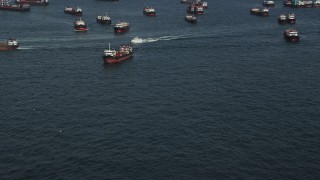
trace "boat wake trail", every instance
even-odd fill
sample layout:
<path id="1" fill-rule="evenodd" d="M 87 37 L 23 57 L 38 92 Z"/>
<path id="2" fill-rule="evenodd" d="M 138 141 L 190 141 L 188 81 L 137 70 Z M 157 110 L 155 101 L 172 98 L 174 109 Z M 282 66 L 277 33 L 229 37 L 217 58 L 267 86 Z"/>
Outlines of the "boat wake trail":
<path id="1" fill-rule="evenodd" d="M 163 41 L 176 40 L 190 38 L 193 36 L 191 35 L 177 35 L 175 36 L 163 36 L 155 38 L 144 38 L 146 39 L 138 38 L 139 37 L 134 38 L 131 42 L 135 44 L 148 43 L 160 41 Z"/>

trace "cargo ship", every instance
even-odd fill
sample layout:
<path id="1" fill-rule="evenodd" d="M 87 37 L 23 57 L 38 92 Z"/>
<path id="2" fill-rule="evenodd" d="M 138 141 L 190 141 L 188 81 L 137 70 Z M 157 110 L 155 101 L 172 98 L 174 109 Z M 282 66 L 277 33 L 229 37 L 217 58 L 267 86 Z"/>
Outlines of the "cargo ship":
<path id="1" fill-rule="evenodd" d="M 9 39 L 4 42 L 0 42 L 0 51 L 9 51 L 17 49 L 19 46 L 19 42 L 18 44 L 17 40 L 13 39 Z"/>
<path id="2" fill-rule="evenodd" d="M 156 16 L 156 12 L 154 8 L 152 7 L 146 7 L 143 9 L 143 13 L 148 16 Z"/>
<path id="3" fill-rule="evenodd" d="M 114 64 L 119 63 L 123 61 L 127 60 L 131 58 L 133 54 L 133 50 L 131 46 L 127 45 L 120 45 L 119 49 L 118 51 L 110 49 L 110 43 L 109 45 L 109 49 L 104 50 L 104 54 L 103 57 L 105 65 L 106 64 Z"/>
<path id="4" fill-rule="evenodd" d="M 193 15 L 186 15 L 185 18 L 186 21 L 191 23 L 195 23 L 193 24 L 197 23 L 197 17 Z"/>
<path id="5" fill-rule="evenodd" d="M 64 9 L 64 13 L 73 15 L 78 16 L 82 16 L 82 12 L 83 13 L 81 8 L 77 7 L 78 8 L 67 7 Z"/>
<path id="6" fill-rule="evenodd" d="M 80 19 L 75 21 L 74 24 L 74 31 L 77 32 L 84 32 L 88 31 L 87 25 L 86 25 L 85 21 L 83 21 L 80 17 Z"/>
<path id="7" fill-rule="evenodd" d="M 25 11 L 29 11 L 30 9 L 30 5 L 28 4 L 16 4 L 10 5 L 10 1 L 12 0 L 1 0 L 0 6 L 0 10 L 4 10 L 17 11 L 21 11 L 21 12 Z"/>
<path id="8" fill-rule="evenodd" d="M 115 24 L 114 29 L 115 33 L 124 33 L 128 31 L 129 29 L 129 23 L 124 21 L 120 22 L 119 22 Z"/>
<path id="9" fill-rule="evenodd" d="M 106 12 L 106 15 L 99 15 L 96 17 L 96 21 L 101 24 L 105 24 L 110 25 L 111 23 L 112 22 L 111 17 L 108 16 Z"/>
<path id="10" fill-rule="evenodd" d="M 259 8 L 252 8 L 250 11 L 250 13 L 255 15 L 262 16 L 269 16 L 269 10 L 266 8 L 261 9 Z"/>
<path id="11" fill-rule="evenodd" d="M 300 39 L 299 35 L 297 31 L 298 30 L 292 29 L 287 29 L 287 31 L 286 29 L 284 33 L 284 37 L 287 41 L 292 42 L 298 42 Z"/>
<path id="12" fill-rule="evenodd" d="M 45 6 L 49 5 L 49 1 L 47 0 L 15 0 L 15 3 L 18 4 L 28 4 L 32 6 Z"/>

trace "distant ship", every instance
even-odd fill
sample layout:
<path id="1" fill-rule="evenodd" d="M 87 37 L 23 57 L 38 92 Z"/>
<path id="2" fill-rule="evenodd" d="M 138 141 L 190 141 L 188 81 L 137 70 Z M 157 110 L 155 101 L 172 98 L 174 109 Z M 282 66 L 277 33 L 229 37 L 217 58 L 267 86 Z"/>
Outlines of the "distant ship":
<path id="1" fill-rule="evenodd" d="M 199 15 L 204 14 L 204 10 L 202 5 L 199 1 L 198 3 L 194 3 L 190 4 L 187 8 L 187 12 L 190 13 Z"/>
<path id="2" fill-rule="evenodd" d="M 88 29 L 86 24 L 80 17 L 80 19 L 75 21 L 74 24 L 74 31 L 77 32 L 84 32 L 88 31 Z"/>
<path id="3" fill-rule="evenodd" d="M 255 15 L 262 16 L 269 16 L 269 10 L 266 8 L 261 9 L 259 8 L 252 8 L 250 11 L 250 13 Z"/>
<path id="4" fill-rule="evenodd" d="M 49 1 L 47 0 L 16 0 L 15 3 L 18 4 L 28 4 L 34 6 L 45 6 L 49 5 Z"/>
<path id="5" fill-rule="evenodd" d="M 82 16 L 82 9 L 78 7 L 77 8 L 67 7 L 64 9 L 64 13 L 73 15 L 78 16 Z"/>
<path id="6" fill-rule="evenodd" d="M 287 22 L 287 16 L 283 14 L 281 14 L 278 19 L 278 23 L 282 24 L 286 24 Z"/>
<path id="7" fill-rule="evenodd" d="M 9 51 L 17 49 L 19 47 L 19 43 L 14 39 L 9 39 L 4 42 L 0 42 L 0 51 Z"/>
<path id="8" fill-rule="evenodd" d="M 30 9 L 30 5 L 28 4 L 15 4 L 11 5 L 9 4 L 11 0 L 1 0 L 0 9 L 1 10 L 19 11 L 29 11 Z"/>
<path id="9" fill-rule="evenodd" d="M 197 23 L 197 17 L 193 15 L 186 15 L 185 18 L 186 21 L 192 23 Z"/>
<path id="10" fill-rule="evenodd" d="M 115 24 L 114 29 L 115 33 L 123 33 L 128 31 L 129 29 L 129 23 L 124 21 L 120 22 L 119 22 Z"/>
<path id="11" fill-rule="evenodd" d="M 295 14 L 291 13 L 289 13 L 287 18 L 287 22 L 291 24 L 295 24 L 296 22 Z"/>
<path id="12" fill-rule="evenodd" d="M 263 1 L 262 5 L 268 7 L 274 7 L 275 6 L 275 2 L 272 0 L 267 0 Z"/>
<path id="13" fill-rule="evenodd" d="M 156 12 L 154 8 L 152 7 L 146 7 L 143 9 L 143 13 L 148 16 L 156 16 Z"/>
<path id="14" fill-rule="evenodd" d="M 107 14 L 106 12 L 106 15 L 100 15 L 96 17 L 96 21 L 101 24 L 109 24 L 107 25 L 111 24 L 112 20 L 111 19 Z"/>
<path id="15" fill-rule="evenodd" d="M 120 46 L 118 51 L 110 49 L 110 43 L 109 45 L 109 49 L 104 50 L 104 56 L 103 54 L 104 63 L 107 64 L 114 64 L 119 63 L 123 61 L 127 60 L 131 58 L 133 54 L 133 50 L 131 46 L 127 45 L 122 45 Z"/>
<path id="16" fill-rule="evenodd" d="M 284 33 L 284 37 L 287 41 L 292 42 L 298 42 L 300 39 L 299 35 L 297 31 L 298 30 L 292 29 L 287 29 L 287 31 L 286 29 Z"/>

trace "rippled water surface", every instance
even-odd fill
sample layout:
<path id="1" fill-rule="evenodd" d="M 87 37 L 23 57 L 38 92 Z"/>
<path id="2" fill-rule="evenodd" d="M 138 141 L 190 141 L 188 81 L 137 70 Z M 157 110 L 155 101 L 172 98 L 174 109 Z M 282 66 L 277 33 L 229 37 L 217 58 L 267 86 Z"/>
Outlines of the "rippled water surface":
<path id="1" fill-rule="evenodd" d="M 199 17 L 196 25 L 187 23 L 184 19 L 187 7 L 178 0 L 121 0 L 117 2 L 109 2 L 90 0 L 65 1 L 51 0 L 48 7 L 32 7 L 31 11 L 23 13 L 0 11 L 0 40 L 16 37 L 22 46 L 15 52 L 0 52 L 0 106 L 1 112 L 0 125 L 0 179 L 190 179 L 317 179 L 320 175 L 320 125 L 319 121 L 320 87 L 320 49 L 319 8 L 291 9 L 280 6 L 282 1 L 276 1 L 276 7 L 270 9 L 270 17 L 250 16 L 249 9 L 262 3 L 253 0 L 208 1 L 209 8 Z M 134 46 L 134 58 L 115 66 L 103 65 L 102 54 L 110 42 L 112 47 L 127 43 L 136 36 L 143 38 L 145 43 Z M 296 27 L 301 36 L 301 43 L 286 43 L 283 38 L 283 32 L 290 25 L 279 25 L 276 20 L 280 14 L 294 12 L 297 18 Z M 130 31 L 122 35 L 114 35 L 112 26 L 103 26 L 95 22 L 95 16 L 107 13 L 116 22 L 124 19 L 130 23 Z M 73 22 L 77 17 L 62 13 L 65 6 L 81 7 L 84 11 L 83 18 L 88 24 L 88 33 L 74 33 Z M 143 6 L 154 6 L 158 17 L 145 17 L 142 12 Z"/>

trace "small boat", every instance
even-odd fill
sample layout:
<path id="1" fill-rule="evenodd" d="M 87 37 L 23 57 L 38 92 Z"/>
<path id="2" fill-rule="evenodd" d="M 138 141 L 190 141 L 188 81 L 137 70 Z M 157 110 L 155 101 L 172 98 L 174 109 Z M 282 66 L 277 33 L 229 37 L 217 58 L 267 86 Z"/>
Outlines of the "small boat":
<path id="1" fill-rule="evenodd" d="M 287 29 L 287 31 L 286 29 L 284 33 L 284 37 L 287 41 L 292 42 L 298 42 L 300 39 L 299 35 L 297 31 L 298 30 L 292 29 Z"/>
<path id="2" fill-rule="evenodd" d="M 192 23 L 197 23 L 197 17 L 193 15 L 186 15 L 185 18 L 186 21 Z"/>
<path id="3" fill-rule="evenodd" d="M 296 22 L 295 14 L 291 13 L 288 14 L 287 22 L 291 24 L 295 24 Z"/>
<path id="4" fill-rule="evenodd" d="M 281 14 L 278 19 L 278 23 L 282 24 L 286 24 L 287 22 L 287 16 L 283 14 Z"/>
<path id="5" fill-rule="evenodd" d="M 136 37 L 132 39 L 131 42 L 131 43 L 135 44 L 139 44 L 143 43 L 143 39 L 138 37 Z"/>
<path id="6" fill-rule="evenodd" d="M 4 42 L 0 42 L 0 51 L 9 51 L 17 49 L 19 46 L 19 44 L 16 39 L 11 39 L 13 38 L 9 39 Z"/>
<path id="7" fill-rule="evenodd" d="M 115 24 L 114 29 L 115 33 L 123 33 L 128 31 L 129 29 L 129 23 L 124 21 L 120 22 L 119 22 Z"/>
<path id="8" fill-rule="evenodd" d="M 266 8 L 261 9 L 259 8 L 252 8 L 250 11 L 250 13 L 255 15 L 262 16 L 269 16 L 269 10 Z"/>
<path id="9" fill-rule="evenodd" d="M 123 61 L 127 60 L 131 58 L 133 54 L 133 50 L 131 46 L 127 45 L 122 45 L 120 46 L 118 51 L 110 49 L 110 43 L 109 45 L 109 49 L 104 50 L 104 56 L 103 54 L 104 63 L 107 64 L 114 64 L 119 63 Z"/>
<path id="10" fill-rule="evenodd" d="M 88 29 L 86 24 L 80 17 L 80 19 L 75 21 L 74 24 L 74 31 L 77 32 L 84 32 L 88 31 Z"/>
<path id="11" fill-rule="evenodd" d="M 28 4 L 32 6 L 45 6 L 49 5 L 49 1 L 47 0 L 15 0 L 15 3 L 18 4 Z"/>
<path id="12" fill-rule="evenodd" d="M 96 21 L 101 24 L 106 24 L 110 25 L 112 21 L 111 19 L 107 14 L 106 12 L 106 15 L 101 15 L 97 16 Z"/>
<path id="13" fill-rule="evenodd" d="M 143 9 L 143 13 L 148 16 L 156 16 L 156 12 L 154 8 L 152 7 L 146 7 Z"/>
<path id="14" fill-rule="evenodd" d="M 263 1 L 262 5 L 268 7 L 274 7 L 275 6 L 275 2 L 272 0 L 267 0 Z"/>
<path id="15" fill-rule="evenodd" d="M 28 4 L 15 4 L 11 5 L 10 2 L 12 0 L 1 0 L 0 6 L 0 10 L 4 10 L 17 11 L 21 11 L 21 12 L 25 11 L 29 11 L 30 9 L 30 5 Z"/>
<path id="16" fill-rule="evenodd" d="M 78 8 L 67 7 L 64 9 L 64 13 L 73 15 L 78 16 L 82 16 L 82 12 L 83 13 L 81 8 L 77 7 Z"/>

